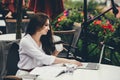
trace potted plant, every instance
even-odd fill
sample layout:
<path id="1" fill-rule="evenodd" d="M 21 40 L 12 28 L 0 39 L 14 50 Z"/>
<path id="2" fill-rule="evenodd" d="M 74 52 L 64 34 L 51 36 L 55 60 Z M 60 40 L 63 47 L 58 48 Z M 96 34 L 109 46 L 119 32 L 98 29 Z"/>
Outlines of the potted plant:
<path id="1" fill-rule="evenodd" d="M 74 29 L 74 25 L 73 27 L 74 22 L 76 22 L 81 23 L 83 20 L 83 12 L 81 12 L 76 9 L 67 9 L 69 10 L 65 10 L 64 12 L 57 16 L 57 18 L 52 21 L 52 26 L 54 27 L 51 27 L 55 30 L 70 30 Z"/>

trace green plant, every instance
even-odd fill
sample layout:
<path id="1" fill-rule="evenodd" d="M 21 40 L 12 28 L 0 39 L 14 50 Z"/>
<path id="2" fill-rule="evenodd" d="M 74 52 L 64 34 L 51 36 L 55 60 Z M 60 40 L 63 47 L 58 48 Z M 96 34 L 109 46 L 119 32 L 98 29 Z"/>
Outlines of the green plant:
<path id="1" fill-rule="evenodd" d="M 102 17 L 100 20 L 96 20 L 92 23 L 90 25 L 88 28 L 89 28 L 89 33 L 95 35 L 97 39 L 97 41 L 97 42 L 101 42 L 104 41 L 104 42 L 108 41 L 109 38 L 112 37 L 113 34 L 115 30 L 114 24 L 113 26 L 110 21 Z M 94 39 L 92 40 L 95 40 L 95 38 L 94 36 Z M 96 41 L 93 41 L 95 42 L 96 42 Z"/>
<path id="2" fill-rule="evenodd" d="M 105 44 L 114 48 L 116 52 L 112 52 L 118 54 L 120 53 L 120 19 L 118 19 L 113 15 L 114 14 L 110 12 L 112 11 L 108 12 L 102 16 L 91 23 L 87 26 L 88 34 L 87 40 L 88 44 L 88 52 L 89 52 L 93 53 L 88 56 L 93 58 L 92 59 L 96 58 L 96 56 L 98 56 L 100 50 L 99 46 L 100 47 L 99 43 L 104 42 Z M 52 25 L 54 30 L 62 30 L 66 29 L 63 27 L 68 26 L 67 30 L 68 29 L 72 29 L 75 27 L 73 26 L 72 26 L 74 22 L 82 23 L 84 21 L 83 16 L 84 18 L 84 13 L 81 11 L 83 11 L 82 7 L 83 9 L 83 5 L 82 1 L 78 6 L 78 2 L 76 3 L 71 2 L 66 4 L 67 8 L 65 8 L 66 10 L 62 13 L 56 17 L 56 19 L 52 21 Z M 92 19 L 92 18 L 97 16 L 101 14 L 104 11 L 102 11 L 105 6 L 101 6 L 97 4 L 92 0 L 91 0 L 89 4 L 88 2 L 88 19 Z M 79 40 L 77 45 L 80 51 L 78 52 L 82 51 L 82 45 L 84 45 L 83 43 L 84 33 L 81 33 L 80 40 Z M 111 51 L 107 51 L 104 53 L 111 53 Z M 119 57 L 120 57 L 120 55 L 116 55 Z M 77 6 L 77 7 L 75 6 L 76 4 Z M 97 46 L 99 47 L 96 47 Z M 96 50 L 93 50 L 94 49 Z"/>
<path id="3" fill-rule="evenodd" d="M 73 23 L 76 22 L 81 23 L 83 20 L 83 13 L 77 10 L 77 9 L 74 9 L 70 10 L 66 10 L 62 13 L 59 15 L 58 16 L 55 20 L 52 21 L 52 26 L 54 27 L 51 27 L 55 30 L 69 30 L 73 29 Z"/>

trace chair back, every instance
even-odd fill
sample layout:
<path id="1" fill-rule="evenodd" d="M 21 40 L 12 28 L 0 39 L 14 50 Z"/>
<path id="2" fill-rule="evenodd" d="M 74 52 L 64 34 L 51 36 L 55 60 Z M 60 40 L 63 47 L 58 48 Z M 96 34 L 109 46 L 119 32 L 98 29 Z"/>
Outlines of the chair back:
<path id="1" fill-rule="evenodd" d="M 74 34 L 73 40 L 71 45 L 75 47 L 76 47 L 77 44 L 81 33 L 82 28 L 80 27 L 82 26 L 78 27 L 74 30 L 76 30 Z"/>
<path id="2" fill-rule="evenodd" d="M 12 41 L 0 41 L 0 80 L 2 80 L 3 77 L 7 75 L 15 75 L 17 70 L 18 70 L 17 64 L 19 60 L 19 56 L 18 51 L 19 47 L 18 42 L 19 44 L 19 40 L 15 40 L 15 41 L 10 42 Z"/>
<path id="3" fill-rule="evenodd" d="M 69 58 L 69 53 L 72 52 L 70 51 L 75 52 L 75 50 L 77 47 L 76 46 L 78 42 L 80 36 L 81 30 L 81 25 L 80 27 L 76 27 L 76 28 L 72 30 L 60 31 L 54 31 L 54 34 L 60 36 L 63 42 L 66 42 L 62 45 L 65 47 L 66 53 L 65 55 L 65 51 L 61 52 L 62 54 L 63 52 L 63 57 L 65 57 Z M 73 54 L 74 56 L 74 53 Z M 60 56 L 61 58 L 61 55 Z"/>
<path id="4" fill-rule="evenodd" d="M 12 44 L 9 50 L 7 57 L 7 64 L 6 65 L 7 75 L 15 75 L 18 69 L 17 64 L 19 60 L 19 56 L 18 52 L 19 46 L 17 43 L 12 43 Z"/>

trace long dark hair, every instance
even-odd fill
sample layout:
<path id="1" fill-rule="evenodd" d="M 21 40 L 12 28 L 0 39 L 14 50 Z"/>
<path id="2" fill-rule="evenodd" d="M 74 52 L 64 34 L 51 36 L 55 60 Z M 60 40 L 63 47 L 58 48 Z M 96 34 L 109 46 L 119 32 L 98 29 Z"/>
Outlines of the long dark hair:
<path id="1" fill-rule="evenodd" d="M 31 18 L 29 23 L 28 24 L 26 31 L 26 34 L 30 34 L 31 35 L 35 34 L 37 30 L 42 28 L 46 22 L 48 18 L 50 20 L 48 16 L 46 14 L 42 13 L 35 13 L 37 14 L 33 14 L 35 15 L 31 17 L 33 18 Z M 53 35 L 51 25 L 49 25 L 50 29 L 47 34 L 48 35 L 42 35 L 40 40 L 42 43 L 42 48 L 45 52 L 46 54 L 50 55 L 55 49 L 55 47 L 53 43 L 53 40 L 52 33 Z"/>

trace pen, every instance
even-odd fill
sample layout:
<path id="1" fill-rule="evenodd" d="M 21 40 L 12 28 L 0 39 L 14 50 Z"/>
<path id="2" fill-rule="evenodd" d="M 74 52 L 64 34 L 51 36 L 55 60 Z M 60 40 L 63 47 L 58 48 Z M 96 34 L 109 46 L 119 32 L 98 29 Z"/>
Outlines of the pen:
<path id="1" fill-rule="evenodd" d="M 60 72 L 56 77 L 57 77 L 67 72 L 64 70 Z"/>

